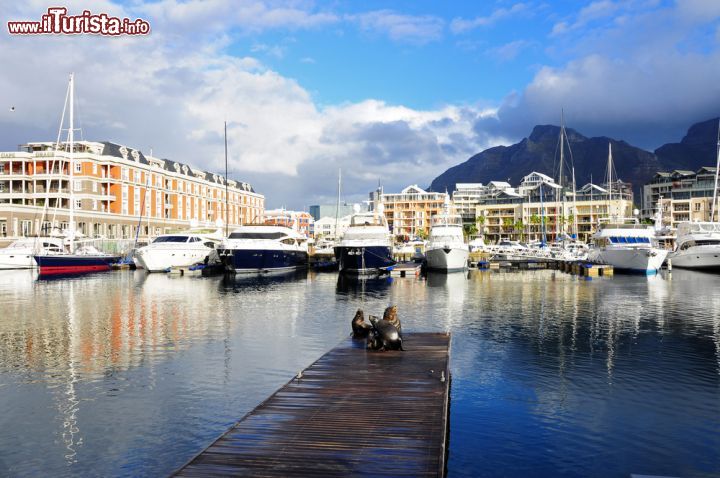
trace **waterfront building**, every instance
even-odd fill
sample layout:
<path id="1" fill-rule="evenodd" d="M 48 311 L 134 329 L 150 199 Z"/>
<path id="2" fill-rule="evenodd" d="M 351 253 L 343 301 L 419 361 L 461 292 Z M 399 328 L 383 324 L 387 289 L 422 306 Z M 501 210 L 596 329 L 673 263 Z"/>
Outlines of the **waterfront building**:
<path id="1" fill-rule="evenodd" d="M 696 172 L 684 170 L 675 170 L 671 172 L 657 172 L 651 181 L 643 187 L 643 217 L 652 217 L 660 206 L 662 207 L 663 221 L 664 225 L 676 228 L 678 223 L 684 221 L 712 221 L 710 217 L 715 175 L 715 167 L 702 167 Z M 717 213 L 714 220 L 718 220 Z"/>
<path id="2" fill-rule="evenodd" d="M 282 209 L 266 210 L 264 213 L 264 224 L 269 225 L 278 225 L 288 227 L 295 230 L 306 237 L 313 237 L 314 220 L 310 213 L 302 211 L 291 211 Z"/>
<path id="3" fill-rule="evenodd" d="M 337 209 L 337 217 L 341 217 L 353 214 L 353 205 L 345 203 L 338 206 L 336 204 L 326 205 L 311 205 L 309 208 L 309 212 L 315 221 L 325 217 L 330 217 L 335 218 Z"/>
<path id="4" fill-rule="evenodd" d="M 264 213 L 264 196 L 255 192 L 249 183 L 232 180 L 225 181 L 225 177 L 177 162 L 145 155 L 141 151 L 110 142 L 76 141 L 74 156 L 74 181 L 70 184 L 69 158 L 66 144 L 57 149 L 53 142 L 35 142 L 21 145 L 18 152 L 0 152 L 0 242 L 7 243 L 16 238 L 47 234 L 54 228 L 62 230 L 68 228 L 69 216 L 70 187 L 74 188 L 76 225 L 78 232 L 87 237 L 103 237 L 111 239 L 134 239 L 137 234 L 143 240 L 177 229 L 185 229 L 192 226 L 214 226 L 227 223 L 231 226 L 257 221 Z"/>
<path id="5" fill-rule="evenodd" d="M 344 233 L 350 224 L 352 213 L 345 216 L 337 218 L 334 216 L 328 216 L 322 217 L 314 222 L 314 236 L 317 240 L 322 237 L 327 238 L 340 238 Z M 336 223 L 337 225 L 337 232 L 336 229 Z"/>
<path id="6" fill-rule="evenodd" d="M 471 224 L 475 223 L 476 217 L 476 207 L 487 200 L 504 191 L 512 190 L 510 183 L 499 181 L 492 181 L 485 185 L 478 183 L 457 183 L 455 189 L 452 194 L 452 199 L 455 211 L 462 217 L 464 224 Z"/>
<path id="7" fill-rule="evenodd" d="M 550 242 L 566 235 L 571 236 L 577 235 L 578 239 L 587 242 L 595 231 L 600 220 L 605 220 L 609 217 L 632 217 L 633 207 L 632 191 L 629 184 L 619 181 L 612 184 L 612 200 L 607 188 L 589 183 L 577 190 L 573 199 L 573 192 L 559 186 L 548 176 L 534 172 L 525 177 L 517 189 L 510 187 L 496 190 L 494 194 L 488 196 L 476 206 L 476 220 L 479 233 L 484 236 L 486 243 L 493 243 L 503 239 L 526 241 L 542 241 L 544 223 L 545 239 Z"/>
<path id="8" fill-rule="evenodd" d="M 409 239 L 419 235 L 427 237 L 431 227 L 430 218 L 434 215 L 439 214 L 443 209 L 445 201 L 448 196 L 446 193 L 428 192 L 416 185 L 412 185 L 405 188 L 399 193 L 384 193 L 380 191 L 377 197 L 384 205 L 384 212 L 393 237 L 401 239 Z"/>

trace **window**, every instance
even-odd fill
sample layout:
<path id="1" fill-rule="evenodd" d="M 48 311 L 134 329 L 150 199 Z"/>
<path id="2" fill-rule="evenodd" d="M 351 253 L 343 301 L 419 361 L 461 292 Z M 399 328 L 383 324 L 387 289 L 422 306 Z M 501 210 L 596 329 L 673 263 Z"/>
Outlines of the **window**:
<path id="1" fill-rule="evenodd" d="M 92 171 L 93 175 L 97 175 L 97 163 L 93 163 L 92 167 Z"/>
<path id="2" fill-rule="evenodd" d="M 124 167 L 123 167 L 121 171 L 121 176 L 122 180 L 127 181 L 129 181 L 129 172 L 128 168 Z"/>
<path id="3" fill-rule="evenodd" d="M 98 186 L 97 182 L 93 181 L 92 184 L 92 191 L 96 193 L 98 190 Z"/>
<path id="4" fill-rule="evenodd" d="M 82 200 L 80 199 L 76 199 L 75 202 L 75 209 L 82 209 Z"/>
<path id="5" fill-rule="evenodd" d="M 74 188 L 74 191 L 82 191 L 82 181 L 80 180 L 74 180 L 73 184 Z"/>
<path id="6" fill-rule="evenodd" d="M 701 203 L 698 202 L 694 204 L 694 210 L 696 211 L 700 211 L 701 209 Z"/>
<path id="7" fill-rule="evenodd" d="M 0 163 L 0 174 L 4 174 L 5 172 L 5 163 Z"/>
<path id="8" fill-rule="evenodd" d="M 25 237 L 30 236 L 32 233 L 32 222 L 28 220 L 25 220 L 21 221 L 21 235 Z"/>
<path id="9" fill-rule="evenodd" d="M 82 163 L 80 162 L 76 162 L 75 165 L 75 173 L 82 173 Z"/>

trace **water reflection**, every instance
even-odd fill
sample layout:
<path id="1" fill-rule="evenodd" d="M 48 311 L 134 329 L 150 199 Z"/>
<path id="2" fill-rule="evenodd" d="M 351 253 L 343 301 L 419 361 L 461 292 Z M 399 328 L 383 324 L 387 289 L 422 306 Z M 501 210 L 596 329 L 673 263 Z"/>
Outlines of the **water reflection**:
<path id="1" fill-rule="evenodd" d="M 124 272 L 58 281 L 35 281 L 31 272 L 0 273 L 0 408 L 14 412 L 4 415 L 0 441 L 2 475 L 161 475 L 171 472 L 297 372 L 349 335 L 350 318 L 358 307 L 377 315 L 388 305 L 396 303 L 405 331 L 451 331 L 453 335 L 450 476 L 480 476 L 496 469 L 509 476 L 548 475 L 592 476 L 601 460 L 603 474 L 621 476 L 642 472 L 669 475 L 710 476 L 720 471 L 720 335 L 720 277 L 677 270 L 670 276 L 600 278 L 590 281 L 553 271 L 472 271 L 467 274 L 430 274 L 425 278 L 360 278 L 318 273 L 203 278 Z"/>

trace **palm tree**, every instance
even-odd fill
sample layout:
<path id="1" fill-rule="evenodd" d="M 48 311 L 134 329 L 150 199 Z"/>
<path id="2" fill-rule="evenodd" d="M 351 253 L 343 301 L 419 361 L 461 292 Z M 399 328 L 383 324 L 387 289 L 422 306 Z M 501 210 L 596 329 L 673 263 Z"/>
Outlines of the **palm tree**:
<path id="1" fill-rule="evenodd" d="M 540 218 L 537 214 L 533 214 L 529 219 L 531 225 L 535 226 L 539 226 L 541 222 Z M 532 231 L 538 234 L 539 234 L 539 227 Z"/>
<path id="2" fill-rule="evenodd" d="M 517 235 L 519 230 L 520 241 L 524 241 L 524 224 L 522 220 L 523 219 L 517 219 L 513 225 L 514 230 Z"/>
<path id="3" fill-rule="evenodd" d="M 510 218 L 504 218 L 502 222 L 504 232 L 508 233 L 507 232 L 513 227 L 513 220 Z"/>
<path id="4" fill-rule="evenodd" d="M 467 238 L 474 237 L 472 236 L 477 235 L 478 231 L 477 226 L 474 224 L 465 224 L 463 228 L 464 233 Z"/>

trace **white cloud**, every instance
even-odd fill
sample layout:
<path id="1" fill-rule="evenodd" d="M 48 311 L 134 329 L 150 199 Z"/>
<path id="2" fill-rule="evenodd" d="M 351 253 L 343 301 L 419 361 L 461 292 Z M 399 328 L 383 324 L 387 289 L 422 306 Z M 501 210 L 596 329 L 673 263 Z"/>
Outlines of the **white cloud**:
<path id="1" fill-rule="evenodd" d="M 386 34 L 390 39 L 414 44 L 424 44 L 441 39 L 445 22 L 440 18 L 431 15 L 417 16 L 400 14 L 389 10 L 379 10 L 359 14 L 345 16 L 348 21 L 356 22 L 363 31 Z"/>
<path id="2" fill-rule="evenodd" d="M 0 112 L 0 149 L 6 150 L 26 141 L 55 139 L 68 73 L 76 72 L 77 115 L 85 139 L 115 141 L 138 149 L 209 170 L 223 170 L 222 122 L 228 120 L 230 167 L 239 179 L 256 180 L 255 188 L 267 196 L 269 206 L 284 204 L 297 208 L 333 194 L 338 166 L 343 168 L 349 198 L 363 198 L 381 177 L 390 189 L 398 189 L 410 182 L 429 184 L 433 177 L 482 148 L 493 144 L 496 139 L 477 134 L 473 128 L 478 118 L 492 116 L 494 111 L 468 107 L 445 106 L 428 112 L 371 100 L 319 108 L 305 89 L 295 81 L 269 69 L 255 57 L 232 57 L 223 53 L 228 40 L 222 34 L 201 42 L 185 42 L 178 49 L 176 36 L 156 28 L 150 36 L 139 38 L 66 37 L 0 37 L 0 63 L 6 67 L 0 78 L 0 89 L 17 108 L 12 117 Z M 212 14 L 198 10 L 176 12 L 179 21 L 195 14 L 199 17 Z M 100 2 L 93 7 L 95 11 L 105 11 L 118 6 Z M 257 43 L 256 51 L 271 51 L 271 47 Z M 128 11 L 116 11 L 120 16 L 132 16 Z M 414 31 L 400 28 L 398 35 Z"/>
<path id="3" fill-rule="evenodd" d="M 453 19 L 450 26 L 452 32 L 458 34 L 480 27 L 489 26 L 499 21 L 516 15 L 528 11 L 529 7 L 528 3 L 517 3 L 508 8 L 499 8 L 495 10 L 488 16 L 477 17 L 469 20 L 460 18 Z"/>
<path id="4" fill-rule="evenodd" d="M 486 53 L 495 58 L 501 61 L 509 61 L 514 59 L 524 50 L 531 46 L 532 42 L 525 40 L 516 40 L 487 50 Z"/>

